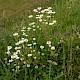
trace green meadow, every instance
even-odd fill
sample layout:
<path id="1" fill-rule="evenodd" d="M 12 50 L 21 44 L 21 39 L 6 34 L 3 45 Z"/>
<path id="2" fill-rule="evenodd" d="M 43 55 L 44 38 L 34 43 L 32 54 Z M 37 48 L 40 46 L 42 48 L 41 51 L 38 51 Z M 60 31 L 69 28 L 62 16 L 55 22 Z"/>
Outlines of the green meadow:
<path id="1" fill-rule="evenodd" d="M 80 1 L 78 0 L 33 0 L 12 0 L 14 1 L 8 0 L 0 0 L 0 45 L 0 80 L 79 80 L 80 78 L 80 68 L 79 64 L 80 60 L 80 35 Z"/>

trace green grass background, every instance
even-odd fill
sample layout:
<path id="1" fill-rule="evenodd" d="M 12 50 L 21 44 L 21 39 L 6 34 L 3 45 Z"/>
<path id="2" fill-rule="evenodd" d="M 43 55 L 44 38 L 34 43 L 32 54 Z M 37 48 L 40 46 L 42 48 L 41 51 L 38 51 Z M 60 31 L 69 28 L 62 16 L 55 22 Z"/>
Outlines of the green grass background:
<path id="1" fill-rule="evenodd" d="M 57 25 L 50 29 L 51 28 L 43 28 L 44 32 L 44 34 L 47 34 L 46 38 L 50 38 L 51 37 L 56 39 L 52 42 L 54 42 L 56 46 L 56 44 L 59 40 L 62 37 L 66 42 L 66 43 L 56 47 L 60 48 L 60 51 L 58 51 L 59 56 L 58 57 L 58 63 L 59 63 L 57 67 L 53 67 L 49 66 L 49 70 L 47 69 L 44 70 L 44 73 L 40 68 L 39 72 L 40 70 L 42 74 L 41 76 L 43 76 L 38 79 L 41 80 L 79 80 L 78 76 L 80 75 L 80 68 L 79 64 L 80 60 L 80 49 L 76 49 L 76 46 L 79 46 L 80 48 L 80 40 L 79 36 L 77 34 L 78 31 L 80 35 L 80 1 L 78 0 L 52 0 L 41 2 L 40 1 L 34 2 L 37 0 L 6 0 L 0 0 L 0 33 L 1 37 L 0 44 L 0 78 L 2 80 L 36 80 L 37 77 L 36 70 L 33 78 L 31 74 L 30 76 L 30 69 L 28 74 L 27 72 L 27 68 L 26 68 L 20 72 L 14 73 L 10 72 L 10 67 L 5 67 L 4 65 L 4 61 L 3 59 L 5 55 L 6 47 L 7 45 L 11 43 L 12 45 L 13 40 L 11 39 L 13 39 L 10 35 L 14 32 L 18 31 L 22 21 L 23 20 L 25 21 L 25 25 L 27 26 L 29 21 L 27 18 L 28 14 L 31 14 L 33 9 L 39 6 L 45 7 L 50 6 L 54 8 L 52 9 L 56 12 L 55 17 L 56 21 L 57 19 Z M 48 70 L 50 72 L 51 77 L 49 78 Z M 60 74 L 60 71 L 63 71 L 64 75 Z M 54 76 L 52 75 L 51 74 L 54 74 Z M 35 4 L 36 2 L 36 6 Z M 23 74 L 24 72 L 24 76 Z"/>

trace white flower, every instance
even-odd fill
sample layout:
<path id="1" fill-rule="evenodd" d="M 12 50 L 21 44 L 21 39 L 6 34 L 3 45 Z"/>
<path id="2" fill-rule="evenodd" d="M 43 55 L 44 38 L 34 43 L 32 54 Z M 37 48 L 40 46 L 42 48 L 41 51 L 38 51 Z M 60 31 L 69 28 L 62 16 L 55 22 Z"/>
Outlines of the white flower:
<path id="1" fill-rule="evenodd" d="M 14 33 L 13 36 L 18 36 L 18 33 Z"/>
<path id="2" fill-rule="evenodd" d="M 33 40 L 36 40 L 36 38 L 33 38 Z"/>
<path id="3" fill-rule="evenodd" d="M 32 47 L 28 47 L 31 49 L 32 49 Z"/>
<path id="4" fill-rule="evenodd" d="M 12 59 L 8 61 L 10 62 L 14 61 L 12 60 Z"/>
<path id="5" fill-rule="evenodd" d="M 45 11 L 46 10 L 41 10 L 41 13 L 44 13 Z"/>
<path id="6" fill-rule="evenodd" d="M 45 12 L 49 11 L 49 9 L 44 9 Z"/>
<path id="7" fill-rule="evenodd" d="M 27 67 L 30 67 L 30 64 L 27 64 Z"/>
<path id="8" fill-rule="evenodd" d="M 49 25 L 53 25 L 53 23 L 49 23 Z"/>
<path id="9" fill-rule="evenodd" d="M 24 31 L 22 35 L 26 35 L 26 33 Z"/>
<path id="10" fill-rule="evenodd" d="M 36 8 L 39 10 L 41 10 L 41 7 Z"/>
<path id="11" fill-rule="evenodd" d="M 29 31 L 32 29 L 29 27 L 26 29 Z"/>
<path id="12" fill-rule="evenodd" d="M 13 54 L 12 56 L 11 54 L 11 59 L 19 59 L 19 58 L 17 54 Z"/>
<path id="13" fill-rule="evenodd" d="M 47 18 L 51 18 L 51 16 L 47 16 Z"/>
<path id="14" fill-rule="evenodd" d="M 49 11 L 45 13 L 50 14 L 55 14 L 57 12 L 52 12 L 52 10 L 49 10 Z"/>
<path id="15" fill-rule="evenodd" d="M 27 37 L 29 35 L 24 35 Z"/>
<path id="16" fill-rule="evenodd" d="M 21 66 L 16 66 L 16 69 L 19 69 L 20 67 Z"/>
<path id="17" fill-rule="evenodd" d="M 35 45 L 36 45 L 36 41 L 35 43 L 32 44 Z"/>
<path id="18" fill-rule="evenodd" d="M 47 41 L 47 43 L 45 44 L 51 45 L 51 41 Z"/>
<path id="19" fill-rule="evenodd" d="M 79 46 L 76 46 L 76 49 L 80 49 Z"/>
<path id="20" fill-rule="evenodd" d="M 31 26 L 35 24 L 35 22 L 33 22 L 28 25 Z"/>
<path id="21" fill-rule="evenodd" d="M 27 30 L 22 29 L 21 32 L 25 32 Z"/>
<path id="22" fill-rule="evenodd" d="M 28 42 L 28 39 L 24 39 L 24 42 Z"/>
<path id="23" fill-rule="evenodd" d="M 31 26 L 34 28 L 35 26 L 36 25 Z"/>
<path id="24" fill-rule="evenodd" d="M 52 9 L 52 7 L 48 7 L 48 9 Z"/>
<path id="25" fill-rule="evenodd" d="M 36 29 L 33 29 L 33 31 L 36 31 Z"/>
<path id="26" fill-rule="evenodd" d="M 48 46 L 51 47 L 51 45 Z"/>
<path id="27" fill-rule="evenodd" d="M 35 50 L 31 51 L 33 52 L 37 51 Z"/>
<path id="28" fill-rule="evenodd" d="M 10 51 L 7 51 L 6 54 L 9 54 L 7 55 L 11 54 Z"/>
<path id="29" fill-rule="evenodd" d="M 7 46 L 7 49 L 8 51 L 12 49 L 12 46 Z"/>
<path id="30" fill-rule="evenodd" d="M 24 42 L 28 42 L 28 39 L 20 38 L 22 39 L 18 42 L 14 44 L 16 45 L 23 44 Z"/>
<path id="31" fill-rule="evenodd" d="M 15 50 L 21 49 L 21 47 L 15 47 Z"/>
<path id="32" fill-rule="evenodd" d="M 22 40 L 17 43 L 21 44 L 24 43 L 24 40 Z"/>
<path id="33" fill-rule="evenodd" d="M 38 15 L 42 18 L 44 15 L 42 14 Z"/>
<path id="34" fill-rule="evenodd" d="M 41 30 L 41 28 L 38 29 Z"/>
<path id="35" fill-rule="evenodd" d="M 35 66 L 36 69 L 38 69 L 38 66 Z"/>
<path id="36" fill-rule="evenodd" d="M 43 49 L 44 49 L 44 46 L 41 45 L 40 48 Z"/>
<path id="37" fill-rule="evenodd" d="M 20 50 L 18 50 L 15 52 L 20 54 Z"/>
<path id="38" fill-rule="evenodd" d="M 44 53 L 42 53 L 42 56 L 44 56 Z"/>
<path id="39" fill-rule="evenodd" d="M 46 21 L 45 19 L 44 21 Z"/>
<path id="40" fill-rule="evenodd" d="M 39 19 L 39 22 L 42 22 L 42 19 Z"/>
<path id="41" fill-rule="evenodd" d="M 55 47 L 53 46 L 52 45 L 51 50 L 55 50 Z"/>
<path id="42" fill-rule="evenodd" d="M 33 45 L 31 44 L 27 44 L 27 46 L 31 47 Z"/>
<path id="43" fill-rule="evenodd" d="M 53 24 L 57 22 L 55 19 L 53 22 Z"/>
<path id="44" fill-rule="evenodd" d="M 34 57 L 35 60 L 37 57 Z"/>
<path id="45" fill-rule="evenodd" d="M 52 25 L 56 23 L 58 21 L 54 20 L 51 24 L 50 22 L 49 25 Z"/>
<path id="46" fill-rule="evenodd" d="M 33 10 L 34 12 L 38 12 L 38 10 L 36 9 Z"/>
<path id="47" fill-rule="evenodd" d="M 34 16 L 32 15 L 27 16 L 30 18 L 31 18 Z"/>
<path id="48" fill-rule="evenodd" d="M 26 55 L 29 57 L 30 57 L 33 55 L 31 54 Z"/>

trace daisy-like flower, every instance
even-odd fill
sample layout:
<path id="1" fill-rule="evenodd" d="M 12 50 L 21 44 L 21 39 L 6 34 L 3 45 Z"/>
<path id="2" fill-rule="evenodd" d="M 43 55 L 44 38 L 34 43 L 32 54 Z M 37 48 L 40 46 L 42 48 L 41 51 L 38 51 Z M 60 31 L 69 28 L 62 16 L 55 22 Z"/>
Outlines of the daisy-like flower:
<path id="1" fill-rule="evenodd" d="M 29 31 L 32 29 L 29 27 L 26 29 Z"/>
<path id="2" fill-rule="evenodd" d="M 11 54 L 11 59 L 19 59 L 19 56 L 17 54 L 13 54 L 12 56 Z"/>
<path id="3" fill-rule="evenodd" d="M 18 33 L 14 33 L 13 36 L 18 36 Z"/>
<path id="4" fill-rule="evenodd" d="M 7 49 L 8 51 L 12 49 L 12 46 L 7 46 Z"/>
<path id="5" fill-rule="evenodd" d="M 11 54 L 10 51 L 7 51 L 6 54 L 9 54 L 7 55 Z"/>
<path id="6" fill-rule="evenodd" d="M 44 46 L 41 45 L 40 48 L 43 49 L 44 49 Z"/>
<path id="7" fill-rule="evenodd" d="M 58 21 L 54 20 L 53 22 L 49 23 L 49 25 L 53 25 Z"/>
<path id="8" fill-rule="evenodd" d="M 48 46 L 51 47 L 51 44 Z"/>
<path id="9" fill-rule="evenodd" d="M 27 64 L 28 69 L 30 66 L 30 64 Z"/>
<path id="10" fill-rule="evenodd" d="M 26 33 L 24 31 L 22 35 L 24 35 L 25 37 Z"/>
<path id="11" fill-rule="evenodd" d="M 15 47 L 15 50 L 21 49 L 21 47 Z"/>
<path id="12" fill-rule="evenodd" d="M 22 29 L 21 32 L 25 32 L 27 30 Z"/>
<path id="13" fill-rule="evenodd" d="M 39 22 L 42 22 L 44 20 L 40 19 L 39 18 Z"/>
<path id="14" fill-rule="evenodd" d="M 36 29 L 33 29 L 33 31 L 36 31 Z"/>
<path id="15" fill-rule="evenodd" d="M 34 57 L 35 60 L 37 57 Z"/>
<path id="16" fill-rule="evenodd" d="M 48 7 L 49 10 L 53 8 L 52 7 Z"/>
<path id="17" fill-rule="evenodd" d="M 44 56 L 44 53 L 42 53 L 42 56 Z"/>
<path id="18" fill-rule="evenodd" d="M 36 8 L 39 10 L 41 10 L 41 7 Z"/>
<path id="19" fill-rule="evenodd" d="M 38 12 L 38 10 L 37 9 L 33 9 L 34 12 Z"/>
<path id="20" fill-rule="evenodd" d="M 51 18 L 51 16 L 47 16 L 47 18 Z"/>
<path id="21" fill-rule="evenodd" d="M 27 16 L 30 18 L 31 18 L 34 16 L 32 15 Z"/>
<path id="22" fill-rule="evenodd" d="M 35 69 L 38 69 L 38 66 L 36 64 Z"/>
<path id="23" fill-rule="evenodd" d="M 33 40 L 36 40 L 36 38 L 33 38 Z"/>
<path id="24" fill-rule="evenodd" d="M 41 10 L 41 13 L 44 13 L 45 11 L 46 10 Z"/>
<path id="25" fill-rule="evenodd" d="M 33 45 L 36 45 L 36 42 L 34 42 Z"/>
<path id="26" fill-rule="evenodd" d="M 33 22 L 28 25 L 31 26 L 35 24 L 35 22 Z"/>
<path id="27" fill-rule="evenodd" d="M 55 19 L 53 22 L 53 24 L 57 22 Z"/>
<path id="28" fill-rule="evenodd" d="M 45 44 L 51 45 L 51 41 L 47 41 L 47 43 Z"/>
<path id="29" fill-rule="evenodd" d="M 27 46 L 31 47 L 33 45 L 31 44 L 27 44 Z"/>
<path id="30" fill-rule="evenodd" d="M 26 39 L 22 38 L 20 41 L 15 44 L 15 45 L 19 45 L 25 43 L 23 42 L 28 42 L 28 39 Z"/>
<path id="31" fill-rule="evenodd" d="M 29 57 L 30 57 L 33 55 L 31 54 L 26 55 Z"/>
<path id="32" fill-rule="evenodd" d="M 13 59 L 9 60 L 10 64 L 13 60 L 11 60 Z"/>
<path id="33" fill-rule="evenodd" d="M 51 50 L 55 50 L 55 47 L 53 46 L 52 45 Z"/>

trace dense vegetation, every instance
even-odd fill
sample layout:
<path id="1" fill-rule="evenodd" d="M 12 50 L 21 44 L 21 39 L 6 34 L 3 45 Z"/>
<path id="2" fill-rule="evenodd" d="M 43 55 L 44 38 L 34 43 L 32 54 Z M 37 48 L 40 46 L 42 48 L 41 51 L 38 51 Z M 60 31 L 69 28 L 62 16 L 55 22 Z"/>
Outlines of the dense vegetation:
<path id="1" fill-rule="evenodd" d="M 10 16 L 8 16 L 1 18 L 0 26 L 0 30 L 4 29 L 2 30 L 0 34 L 1 35 L 0 46 L 0 80 L 78 80 L 80 79 L 80 75 L 79 68 L 80 68 L 79 63 L 80 43 L 80 29 L 79 24 L 80 26 L 80 18 L 79 20 L 80 13 L 80 9 L 79 11 L 80 5 L 80 1 L 78 0 L 45 0 L 45 1 L 30 7 L 28 9 L 23 7 L 24 9 L 25 10 L 21 13 L 23 14 L 18 13 L 14 13 L 14 15 Z M 26 2 L 26 0 L 22 0 L 24 1 L 20 2 L 21 5 Z M 10 6 L 8 3 L 9 2 L 4 3 L 7 4 Z M 14 3 L 12 7 L 14 8 Z M 29 4 L 33 2 L 33 1 L 29 3 Z M 3 6 L 1 6 L 2 8 L 3 10 Z M 8 9 L 9 7 L 5 8 Z M 17 5 L 19 5 L 18 2 Z M 4 1 L 6 0 L 2 0 Z M 24 13 L 25 11 L 25 15 Z"/>

